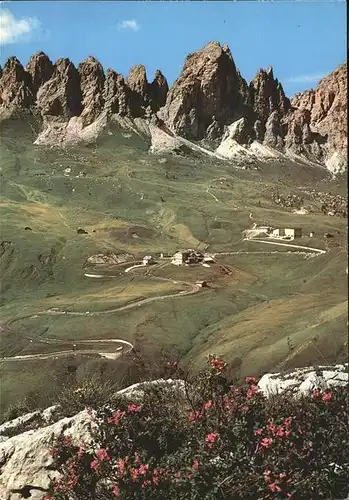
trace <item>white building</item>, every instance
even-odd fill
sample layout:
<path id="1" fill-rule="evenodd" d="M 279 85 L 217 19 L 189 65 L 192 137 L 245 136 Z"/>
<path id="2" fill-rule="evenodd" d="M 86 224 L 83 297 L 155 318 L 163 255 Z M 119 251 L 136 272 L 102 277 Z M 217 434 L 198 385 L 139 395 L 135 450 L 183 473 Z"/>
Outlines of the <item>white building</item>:
<path id="1" fill-rule="evenodd" d="M 195 284 L 201 287 L 206 287 L 208 286 L 206 281 L 204 280 L 200 281 L 202 280 L 198 281 L 197 280 Z"/>
<path id="2" fill-rule="evenodd" d="M 285 235 L 285 229 L 281 228 L 277 228 L 272 231 L 272 236 L 279 237 L 284 237 Z"/>
<path id="3" fill-rule="evenodd" d="M 272 237 L 281 238 L 290 240 L 291 239 L 299 238 L 302 236 L 302 232 L 301 228 L 277 228 L 279 229 L 274 229 L 272 233 Z"/>
<path id="4" fill-rule="evenodd" d="M 180 251 L 178 251 L 173 255 L 171 263 L 178 266 L 183 265 L 183 253 Z"/>
<path id="5" fill-rule="evenodd" d="M 204 258 L 203 254 L 199 251 L 191 249 L 189 249 L 182 251 L 178 251 L 173 255 L 171 263 L 178 266 L 185 264 L 185 265 L 196 264 L 203 262 Z"/>
<path id="6" fill-rule="evenodd" d="M 285 228 L 285 237 L 291 237 L 291 239 L 293 239 L 298 238 L 302 236 L 302 232 L 301 228 Z"/>
<path id="7" fill-rule="evenodd" d="M 149 265 L 153 263 L 154 261 L 153 257 L 151 256 L 144 256 L 142 262 L 144 266 Z"/>
<path id="8" fill-rule="evenodd" d="M 204 254 L 203 260 L 205 263 L 209 262 L 213 263 L 215 262 L 214 260 L 214 256 L 210 254 L 206 253 L 207 254 Z"/>

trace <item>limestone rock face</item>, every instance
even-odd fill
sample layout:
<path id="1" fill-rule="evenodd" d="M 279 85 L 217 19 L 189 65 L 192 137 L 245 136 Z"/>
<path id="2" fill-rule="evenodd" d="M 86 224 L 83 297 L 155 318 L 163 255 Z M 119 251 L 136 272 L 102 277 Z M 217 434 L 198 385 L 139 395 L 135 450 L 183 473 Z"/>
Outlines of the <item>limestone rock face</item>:
<path id="1" fill-rule="evenodd" d="M 134 65 L 131 69 L 126 81 L 128 86 L 130 90 L 130 112 L 133 117 L 140 117 L 144 115 L 145 110 L 150 104 L 149 96 L 147 91 L 148 89 L 148 83 L 146 74 L 146 70 L 144 65 Z"/>
<path id="2" fill-rule="evenodd" d="M 284 140 L 285 130 L 282 124 L 282 120 L 291 107 L 289 99 L 286 97 L 282 86 L 274 75 L 271 66 L 268 70 L 260 69 L 254 79 L 250 82 L 249 89 L 249 106 L 248 117 L 251 124 L 251 133 L 252 139 L 255 139 L 267 146 L 280 150 L 284 148 Z"/>
<path id="3" fill-rule="evenodd" d="M 317 88 L 301 93 L 295 95 L 291 102 L 293 108 L 308 111 L 310 118 L 309 123 L 313 131 L 319 134 L 324 138 L 323 142 L 329 155 L 341 155 L 344 164 L 347 162 L 347 138 L 348 134 L 347 121 L 347 65 L 343 64 L 334 71 L 320 81 Z"/>
<path id="4" fill-rule="evenodd" d="M 23 424 L 41 420 L 39 427 L 10 437 L 0 443 L 0 465 L 1 469 L 0 480 L 0 500 L 22 500 L 22 496 L 16 493 L 11 492 L 12 489 L 20 489 L 27 484 L 45 489 L 49 486 L 50 478 L 58 477 L 58 472 L 52 468 L 53 458 L 49 451 L 52 447 L 55 439 L 62 437 L 70 437 L 74 444 L 93 443 L 93 431 L 97 427 L 86 410 L 82 411 L 72 417 L 63 418 L 53 423 L 58 407 L 54 406 L 47 409 L 42 412 L 33 412 L 0 426 L 0 436 L 10 429 L 13 433 L 16 427 L 20 428 Z M 118 392 L 131 401 L 143 400 L 144 388 L 149 385 L 160 385 L 184 396 L 184 380 L 160 379 L 151 382 L 137 383 Z M 42 500 L 44 493 L 39 490 L 32 489 L 30 499 L 35 500 Z"/>
<path id="5" fill-rule="evenodd" d="M 302 109 L 309 109 L 311 116 L 311 124 L 320 134 L 328 136 L 329 143 L 329 147 L 337 151 L 343 151 L 346 149 L 347 137 L 347 65 L 345 63 L 321 80 L 317 88 L 297 95 L 292 99 L 292 106 Z"/>
<path id="6" fill-rule="evenodd" d="M 285 116 L 290 107 L 290 101 L 285 95 L 282 86 L 274 76 L 272 67 L 267 70 L 260 69 L 256 76 L 251 82 L 249 86 L 249 97 L 251 110 L 256 119 L 260 120 L 264 125 L 271 114 L 277 111 L 280 117 Z"/>
<path id="7" fill-rule="evenodd" d="M 222 128 L 216 119 L 213 115 L 211 124 L 207 127 L 206 132 L 206 136 L 207 140 L 212 141 L 214 141 L 220 137 L 221 137 L 222 133 Z"/>
<path id="8" fill-rule="evenodd" d="M 141 65 L 134 65 L 131 69 L 126 81 L 129 91 L 129 110 L 130 114 L 133 118 L 146 116 L 148 118 L 162 107 L 165 103 L 168 90 L 168 85 L 166 79 L 159 69 L 156 71 L 154 79 L 152 83 L 148 83 L 145 66 Z"/>
<path id="9" fill-rule="evenodd" d="M 250 132 L 248 122 L 246 118 L 241 118 L 230 125 L 227 131 L 223 137 L 223 142 L 228 136 L 239 144 L 246 144 L 249 142 Z"/>
<path id="10" fill-rule="evenodd" d="M 33 105 L 34 101 L 31 78 L 30 74 L 25 70 L 19 60 L 15 57 L 10 57 L 5 64 L 1 74 L 0 85 L 0 105 L 2 109 L 1 111 L 20 111 Z"/>
<path id="11" fill-rule="evenodd" d="M 31 57 L 27 65 L 26 70 L 31 76 L 32 88 L 33 93 L 35 97 L 40 87 L 50 79 L 52 75 L 54 70 L 54 66 L 48 56 L 42 52 L 38 52 Z"/>
<path id="12" fill-rule="evenodd" d="M 302 394 L 308 394 L 317 388 L 322 390 L 337 386 L 348 386 L 348 364 L 332 366 L 322 366 L 315 370 L 313 367 L 307 367 L 284 373 L 273 373 L 265 374 L 259 381 L 258 386 L 266 396 L 281 393 L 285 391 L 289 391 Z"/>
<path id="13" fill-rule="evenodd" d="M 72 62 L 66 58 L 60 58 L 54 65 L 54 71 L 52 77 L 45 83 L 40 88 L 37 94 L 37 106 L 43 116 L 48 116 L 55 117 L 66 120 L 74 116 L 79 116 L 82 110 L 82 98 L 80 84 L 80 75 Z"/>
<path id="14" fill-rule="evenodd" d="M 146 70 L 144 65 L 134 65 L 131 69 L 129 74 L 127 78 L 127 83 L 130 89 L 134 92 L 138 94 L 143 98 L 147 98 L 147 91 L 148 83 L 146 74 Z"/>
<path id="15" fill-rule="evenodd" d="M 279 113 L 276 109 L 269 116 L 265 124 L 265 132 L 264 136 L 263 143 L 268 146 L 280 150 L 282 150 L 284 143 L 284 132 Z"/>
<path id="16" fill-rule="evenodd" d="M 286 146 L 287 148 L 295 151 L 296 153 L 301 154 L 305 146 L 309 145 L 312 141 L 313 137 L 313 133 L 311 132 L 310 125 L 311 117 L 310 112 L 306 109 L 299 109 L 295 108 L 290 114 L 287 118 L 287 122 L 288 128 L 286 139 Z"/>
<path id="17" fill-rule="evenodd" d="M 81 118 L 84 126 L 90 125 L 102 113 L 104 106 L 104 89 L 105 77 L 102 65 L 93 57 L 89 57 L 78 65 L 78 71 L 80 78 L 80 84 L 82 96 L 82 104 L 83 110 L 81 114 Z"/>
<path id="18" fill-rule="evenodd" d="M 20 494 L 10 492 L 13 489 L 19 489 L 28 484 L 36 486 L 44 489 L 48 488 L 50 481 L 50 477 L 58 476 L 52 469 L 53 458 L 49 452 L 55 438 L 66 436 L 72 438 L 74 442 L 91 442 L 91 437 L 93 426 L 85 410 L 72 417 L 62 419 L 50 425 L 31 430 L 10 438 L 4 442 L 0 444 L 0 462 L 1 466 L 0 485 L 0 498 L 3 500 L 20 500 L 22 498 Z M 44 494 L 43 491 L 32 489 L 30 498 L 34 500 L 42 500 Z"/>
<path id="19" fill-rule="evenodd" d="M 256 140 L 262 142 L 264 138 L 265 131 L 265 127 L 261 120 L 258 119 L 254 121 L 253 128 Z"/>
<path id="20" fill-rule="evenodd" d="M 122 75 L 117 73 L 111 69 L 108 69 L 107 76 L 105 82 L 104 89 L 104 93 L 105 109 L 108 114 L 118 114 L 122 116 L 126 116 L 129 112 L 129 108 L 130 90 L 125 81 Z"/>
<path id="21" fill-rule="evenodd" d="M 219 130 L 222 135 L 224 125 L 228 125 L 242 116 L 247 99 L 247 84 L 237 70 L 228 46 L 222 46 L 216 42 L 211 42 L 201 50 L 187 56 L 182 73 L 168 93 L 163 115 L 164 120 L 170 128 L 178 134 L 186 138 L 199 140 L 204 138 L 208 129 L 212 134 L 212 124 L 215 123 L 215 136 Z"/>
<path id="22" fill-rule="evenodd" d="M 334 173 L 343 171 L 347 165 L 347 84 L 346 63 L 321 80 L 317 88 L 295 95 L 291 101 L 286 97 L 282 85 L 274 76 L 272 68 L 259 70 L 249 85 L 240 75 L 228 46 L 211 41 L 200 50 L 187 56 L 181 74 L 170 89 L 163 74 L 158 69 L 152 82 L 148 82 L 145 65 L 134 65 L 126 79 L 110 68 L 105 75 L 101 65 L 92 55 L 81 62 L 77 69 L 69 59 L 61 58 L 54 65 L 43 51 L 33 55 L 25 70 L 16 57 L 9 58 L 0 74 L 0 121 L 13 117 L 33 116 L 41 122 L 41 130 L 34 144 L 56 144 L 67 145 L 95 141 L 103 131 L 109 120 L 118 123 L 125 122 L 125 126 L 146 135 L 147 141 L 156 137 L 157 146 L 150 151 L 158 150 L 159 144 L 172 144 L 171 150 L 177 150 L 176 135 L 185 140 L 198 141 L 209 150 L 222 148 L 229 157 L 249 153 L 273 157 L 282 154 L 301 155 L 309 160 L 323 163 Z M 151 124 L 159 129 L 156 133 L 149 130 Z"/>

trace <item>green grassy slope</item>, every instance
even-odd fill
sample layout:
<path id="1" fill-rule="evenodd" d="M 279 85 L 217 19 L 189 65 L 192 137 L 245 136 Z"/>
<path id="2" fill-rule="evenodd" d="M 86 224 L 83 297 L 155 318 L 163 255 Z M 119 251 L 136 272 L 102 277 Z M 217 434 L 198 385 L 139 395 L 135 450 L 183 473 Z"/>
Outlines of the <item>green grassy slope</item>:
<path id="1" fill-rule="evenodd" d="M 333 361 L 343 356 L 347 325 L 346 221 L 337 217 L 324 216 L 317 211 L 308 215 L 296 215 L 272 202 L 271 191 L 300 194 L 305 186 L 343 194 L 344 180 L 332 181 L 324 169 L 301 165 L 291 162 L 259 164 L 259 170 L 236 170 L 233 163 L 207 159 L 150 156 L 139 138 L 125 138 L 114 130 L 112 136 L 106 136 L 95 146 L 64 151 L 34 147 L 32 130 L 15 124 L 4 128 L 0 147 L 1 179 L 1 213 L 0 242 L 7 242 L 0 247 L 1 301 L 0 322 L 53 307 L 73 311 L 94 311 L 113 308 L 137 299 L 178 292 L 184 285 L 153 279 L 142 270 L 126 276 L 119 268 L 115 279 L 95 280 L 84 277 L 86 257 L 99 252 L 128 252 L 136 260 L 146 254 L 173 252 L 178 248 L 199 247 L 215 252 L 239 251 L 262 252 L 218 257 L 218 263 L 207 269 L 200 266 L 177 268 L 165 263 L 151 271 L 156 276 L 191 282 L 206 278 L 211 286 L 197 294 L 149 303 L 141 307 L 100 316 L 43 316 L 14 323 L 11 331 L 0 330 L 2 356 L 48 351 L 48 347 L 34 338 L 82 339 L 87 338 L 122 338 L 142 346 L 148 353 L 164 349 L 190 363 L 200 363 L 209 352 L 224 354 L 234 365 L 237 376 L 314 362 Z M 67 361 L 29 361 L 18 364 L 0 361 L 2 408 L 31 391 L 45 386 L 49 392 Z M 242 232 L 253 222 L 278 226 L 301 226 L 305 235 L 315 230 L 315 238 L 303 238 L 298 243 L 326 248 L 323 234 L 328 231 L 336 235 L 337 246 L 324 255 L 309 259 L 298 253 L 290 254 L 289 249 L 242 241 Z M 82 370 L 91 362 L 82 357 L 79 362 Z M 305 197 L 305 203 L 316 207 L 316 203 Z M 224 273 L 220 265 L 228 266 L 230 273 Z M 77 234 L 81 227 L 89 234 Z"/>

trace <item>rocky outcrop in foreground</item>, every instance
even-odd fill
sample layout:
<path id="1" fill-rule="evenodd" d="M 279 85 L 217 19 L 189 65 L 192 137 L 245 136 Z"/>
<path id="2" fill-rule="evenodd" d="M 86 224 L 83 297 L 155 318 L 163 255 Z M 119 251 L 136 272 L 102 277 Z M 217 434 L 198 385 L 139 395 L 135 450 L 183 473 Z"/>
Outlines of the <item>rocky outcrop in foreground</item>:
<path id="1" fill-rule="evenodd" d="M 69 437 L 76 443 L 89 443 L 93 441 L 92 435 L 97 425 L 87 410 L 82 411 L 72 417 L 61 418 L 57 420 L 58 407 L 54 406 L 42 411 L 32 412 L 0 426 L 0 500 L 21 500 L 23 496 L 11 490 L 20 490 L 26 485 L 31 485 L 39 488 L 30 490 L 32 500 L 42 500 L 44 494 L 42 490 L 47 488 L 52 478 L 57 476 L 57 472 L 52 469 L 53 458 L 49 451 L 53 444 L 54 440 L 60 437 Z M 149 383 L 138 383 L 118 392 L 133 401 L 141 400 L 144 394 L 144 386 Z M 184 382 L 180 380 L 164 380 L 160 379 L 151 383 L 169 387 L 173 390 L 184 392 Z M 31 430 L 23 431 L 24 426 L 30 426 Z"/>
<path id="2" fill-rule="evenodd" d="M 84 410 L 72 417 L 60 418 L 58 405 L 42 411 L 32 412 L 0 426 L 0 497 L 4 500 L 18 500 L 22 497 L 10 490 L 20 490 L 26 485 L 31 485 L 42 489 L 31 490 L 31 499 L 36 500 L 41 500 L 43 496 L 42 490 L 48 487 L 50 479 L 57 476 L 57 471 L 52 469 L 53 457 L 49 452 L 54 440 L 60 437 L 70 437 L 74 443 L 79 444 L 83 442 L 87 444 L 92 442 L 92 435 L 96 424 L 91 416 L 91 412 Z M 338 386 L 346 386 L 348 382 L 348 365 L 327 366 L 304 368 L 281 374 L 265 374 L 258 383 L 260 390 L 267 396 L 288 390 L 296 394 L 308 394 L 317 389 L 325 390 Z M 124 395 L 129 401 L 140 402 L 144 396 L 144 390 L 147 385 L 159 385 L 170 391 L 174 391 L 185 397 L 185 384 L 183 380 L 162 379 L 154 381 L 136 384 L 120 391 L 119 394 Z"/>
<path id="3" fill-rule="evenodd" d="M 331 171 L 341 170 L 346 166 L 347 116 L 347 87 L 346 64 L 341 66 L 321 81 L 317 88 L 297 95 L 290 101 L 285 94 L 282 85 L 274 75 L 272 68 L 259 70 L 249 85 L 240 74 L 228 46 L 212 41 L 203 48 L 187 56 L 181 73 L 170 89 L 163 74 L 157 69 L 153 81 L 149 83 L 144 65 L 135 65 L 126 78 L 109 68 L 105 73 L 100 63 L 91 55 L 76 67 L 68 58 L 62 58 L 54 63 L 42 52 L 33 55 L 25 69 L 16 57 L 9 58 L 3 69 L 0 81 L 0 120 L 32 114 L 40 121 L 42 130 L 36 144 L 54 144 L 96 140 L 109 121 L 115 121 L 125 127 L 139 129 L 150 138 L 156 137 L 157 143 L 150 152 L 164 150 L 159 145 L 159 135 L 166 134 L 162 141 L 166 147 L 179 148 L 175 136 L 191 141 L 203 141 L 211 150 L 219 145 L 219 155 L 226 158 L 251 150 L 256 155 L 273 157 L 277 154 L 300 155 L 310 160 L 326 164 Z M 154 126 L 162 132 L 154 133 Z"/>
<path id="4" fill-rule="evenodd" d="M 306 395 L 317 389 L 325 390 L 337 386 L 347 386 L 348 382 L 348 365 L 339 364 L 334 366 L 321 366 L 316 369 L 313 367 L 307 367 L 283 373 L 273 373 L 263 375 L 258 384 L 263 393 L 269 396 L 287 391 Z"/>

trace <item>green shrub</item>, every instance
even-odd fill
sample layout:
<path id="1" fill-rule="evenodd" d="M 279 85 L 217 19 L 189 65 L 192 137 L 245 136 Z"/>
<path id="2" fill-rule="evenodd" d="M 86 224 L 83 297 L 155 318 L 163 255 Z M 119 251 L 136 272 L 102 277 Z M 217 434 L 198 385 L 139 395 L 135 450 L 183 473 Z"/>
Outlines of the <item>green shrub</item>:
<path id="1" fill-rule="evenodd" d="M 328 500 L 344 498 L 348 491 L 349 455 L 348 437 L 349 433 L 347 396 L 345 388 L 338 388 L 325 392 L 316 391 L 307 397 L 284 394 L 267 399 L 260 392 L 254 378 L 247 378 L 244 386 L 230 386 L 222 375 L 225 368 L 224 362 L 210 355 L 208 361 L 210 368 L 185 384 L 185 395 L 161 386 L 149 386 L 141 403 L 133 403 L 121 397 L 115 410 L 104 407 L 88 410 L 93 420 L 98 424 L 93 446 L 76 446 L 68 439 L 58 441 L 52 451 L 56 466 L 62 474 L 60 479 L 52 482 L 50 494 L 45 497 L 59 500 L 106 499 L 118 498 L 127 500 L 136 499 L 206 500 L 227 499 L 237 500 L 258 499 Z"/>
<path id="2" fill-rule="evenodd" d="M 23 399 L 25 400 L 21 400 L 15 404 L 13 404 L 9 405 L 5 411 L 0 415 L 0 426 L 4 423 L 15 419 L 33 411 L 33 406 L 28 399 Z"/>
<path id="3" fill-rule="evenodd" d="M 102 380 L 97 376 L 93 376 L 78 383 L 72 383 L 65 385 L 57 395 L 56 402 L 60 407 L 60 413 L 65 416 L 71 416 L 89 406 L 100 407 L 112 402 L 117 392 L 120 388 L 118 384 L 111 381 L 106 381 Z"/>

